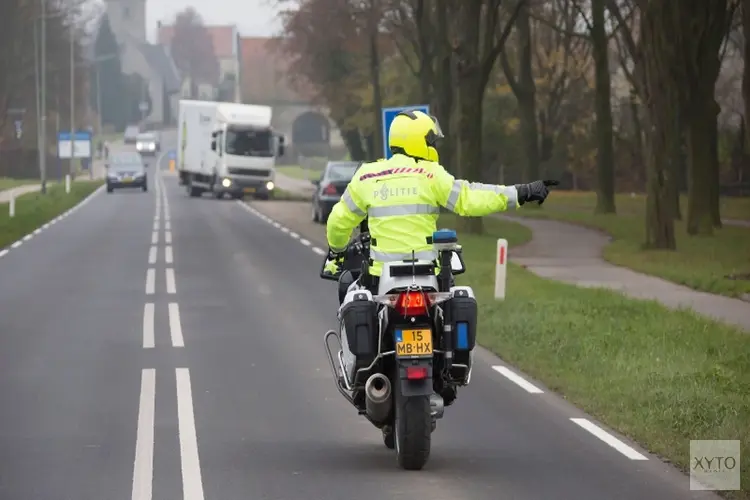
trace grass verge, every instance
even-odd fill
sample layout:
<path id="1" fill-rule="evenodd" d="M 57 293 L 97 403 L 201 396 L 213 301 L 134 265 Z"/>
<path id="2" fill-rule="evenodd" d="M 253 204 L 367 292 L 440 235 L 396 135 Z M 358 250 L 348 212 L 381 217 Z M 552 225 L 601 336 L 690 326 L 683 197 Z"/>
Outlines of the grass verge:
<path id="1" fill-rule="evenodd" d="M 613 242 L 605 249 L 603 257 L 610 262 L 652 275 L 699 290 L 734 297 L 750 293 L 750 229 L 742 227 L 726 226 L 718 231 L 711 237 L 697 237 L 687 235 L 685 221 L 677 221 L 675 225 L 677 251 L 658 251 L 641 249 L 645 238 L 645 227 L 642 203 L 625 197 L 618 198 L 618 214 L 593 214 L 594 202 L 582 195 L 567 193 L 554 193 L 542 208 L 529 207 L 518 211 L 514 215 L 536 218 L 542 218 L 570 222 L 605 231 L 613 236 Z M 732 199 L 732 208 L 740 211 L 743 199 Z"/>
<path id="2" fill-rule="evenodd" d="M 278 172 L 288 177 L 304 180 L 316 180 L 320 178 L 321 172 L 316 170 L 306 169 L 299 166 L 279 166 L 277 168 Z"/>
<path id="3" fill-rule="evenodd" d="M 505 301 L 494 301 L 494 260 L 497 237 L 506 237 L 513 246 L 524 242 L 530 234 L 508 223 L 498 226 L 487 220 L 486 231 L 493 236 L 460 235 L 468 270 L 457 281 L 473 286 L 479 302 L 479 342 L 601 421 L 686 471 L 689 463 L 689 439 L 741 439 L 743 456 L 750 456 L 750 335 L 690 312 L 670 310 L 655 302 L 629 299 L 616 292 L 581 288 L 540 278 L 512 263 L 508 270 L 508 295 Z M 746 459 L 742 464 L 743 485 L 750 485 L 750 463 Z M 727 499 L 750 499 L 750 492 L 727 492 Z M 441 215 L 440 227 L 455 227 L 455 218 Z"/>
<path id="4" fill-rule="evenodd" d="M 49 185 L 46 196 L 36 192 L 23 195 L 16 199 L 16 210 L 15 217 L 9 218 L 8 203 L 0 203 L 0 248 L 3 248 L 33 231 L 74 206 L 94 191 L 101 185 L 103 181 L 80 181 L 71 184 L 71 192 L 66 194 L 64 185 L 58 184 Z"/>
<path id="5" fill-rule="evenodd" d="M 311 195 L 304 195 L 276 188 L 273 192 L 272 200 L 285 201 L 289 201 L 308 202 L 312 199 Z"/>

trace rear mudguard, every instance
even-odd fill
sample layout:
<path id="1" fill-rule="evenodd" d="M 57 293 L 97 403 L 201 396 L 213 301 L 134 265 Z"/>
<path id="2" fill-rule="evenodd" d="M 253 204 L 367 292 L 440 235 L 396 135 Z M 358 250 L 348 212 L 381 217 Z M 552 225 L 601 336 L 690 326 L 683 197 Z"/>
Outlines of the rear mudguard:
<path id="1" fill-rule="evenodd" d="M 433 362 L 432 358 L 426 358 L 422 359 L 397 359 L 398 373 L 399 380 L 394 382 L 398 383 L 400 387 L 400 394 L 407 397 L 418 396 L 427 396 L 432 395 L 434 391 L 433 386 Z M 408 380 L 406 367 L 423 367 L 427 368 L 427 377 L 419 380 Z"/>

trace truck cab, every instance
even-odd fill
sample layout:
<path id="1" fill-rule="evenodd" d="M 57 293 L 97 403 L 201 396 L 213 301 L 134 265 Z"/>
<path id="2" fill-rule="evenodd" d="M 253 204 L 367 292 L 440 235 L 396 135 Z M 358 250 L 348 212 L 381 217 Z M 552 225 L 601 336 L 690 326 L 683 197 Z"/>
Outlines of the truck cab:
<path id="1" fill-rule="evenodd" d="M 275 188 L 275 157 L 284 155 L 284 137 L 275 133 L 270 125 L 253 123 L 249 120 L 219 121 L 217 129 L 212 132 L 211 149 L 214 153 L 215 171 L 216 176 L 212 191 L 217 198 L 227 194 L 234 198 L 240 198 L 246 195 L 251 195 L 263 199 L 269 199 Z"/>

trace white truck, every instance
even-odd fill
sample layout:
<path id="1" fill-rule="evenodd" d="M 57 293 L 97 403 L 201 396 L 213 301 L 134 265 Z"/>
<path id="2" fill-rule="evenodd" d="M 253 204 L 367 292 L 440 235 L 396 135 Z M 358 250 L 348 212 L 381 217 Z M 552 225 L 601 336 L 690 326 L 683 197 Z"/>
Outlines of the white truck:
<path id="1" fill-rule="evenodd" d="M 271 125 L 272 107 L 265 106 L 209 101 L 181 100 L 179 108 L 178 159 L 179 178 L 190 196 L 197 197 L 208 191 L 218 198 L 222 198 L 226 195 L 238 199 L 250 194 L 262 199 L 267 199 L 272 195 L 274 188 L 276 157 L 284 154 L 284 136 L 275 133 Z"/>

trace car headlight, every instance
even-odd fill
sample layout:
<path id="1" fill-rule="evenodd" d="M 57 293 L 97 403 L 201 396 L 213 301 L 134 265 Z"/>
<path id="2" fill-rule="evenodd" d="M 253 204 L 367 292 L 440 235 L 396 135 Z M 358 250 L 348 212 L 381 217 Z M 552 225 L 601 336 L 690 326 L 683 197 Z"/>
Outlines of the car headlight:
<path id="1" fill-rule="evenodd" d="M 222 186 L 226 188 L 228 188 L 232 183 L 232 181 L 230 179 L 226 178 L 222 180 Z"/>
<path id="2" fill-rule="evenodd" d="M 156 146 L 154 145 L 156 144 L 152 143 L 150 144 L 149 145 L 149 149 L 154 150 Z"/>
<path id="3" fill-rule="evenodd" d="M 273 182 L 272 181 L 268 181 L 266 185 L 266 189 L 269 191 L 271 191 L 273 190 L 275 186 Z"/>

